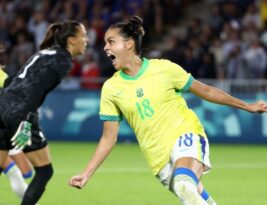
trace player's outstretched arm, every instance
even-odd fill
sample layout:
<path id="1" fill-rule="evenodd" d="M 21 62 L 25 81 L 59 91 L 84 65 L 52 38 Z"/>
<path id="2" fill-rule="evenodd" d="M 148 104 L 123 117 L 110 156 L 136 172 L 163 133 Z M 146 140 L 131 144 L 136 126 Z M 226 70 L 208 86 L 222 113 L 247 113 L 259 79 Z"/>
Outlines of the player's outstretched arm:
<path id="1" fill-rule="evenodd" d="M 191 92 L 200 97 L 206 100 L 214 103 L 226 105 L 234 107 L 248 111 L 248 112 L 259 113 L 267 112 L 267 104 L 263 101 L 261 100 L 257 102 L 249 104 L 239 99 L 232 96 L 217 88 L 210 86 L 204 84 L 198 81 L 194 80 L 190 88 L 190 92 Z"/>
<path id="2" fill-rule="evenodd" d="M 104 124 L 102 137 L 101 138 L 94 154 L 90 161 L 89 161 L 87 166 L 83 172 L 70 178 L 69 183 L 70 186 L 75 187 L 80 189 L 84 187 L 89 179 L 109 154 L 115 144 L 116 144 L 119 127 L 119 122 L 109 121 L 105 121 Z"/>

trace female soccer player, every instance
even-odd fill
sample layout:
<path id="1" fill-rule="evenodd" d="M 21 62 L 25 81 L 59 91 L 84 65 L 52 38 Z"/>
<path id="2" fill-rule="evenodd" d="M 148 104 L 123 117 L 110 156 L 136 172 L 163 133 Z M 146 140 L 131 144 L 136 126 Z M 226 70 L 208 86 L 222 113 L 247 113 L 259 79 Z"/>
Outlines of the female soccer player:
<path id="1" fill-rule="evenodd" d="M 17 195 L 19 197 L 22 199 L 26 190 L 28 186 L 24 179 L 30 178 L 32 175 L 32 167 L 22 151 L 20 150 L 14 150 L 14 149 L 9 151 L 9 155 L 6 160 L 2 165 L 3 171 L 8 178 L 12 189 Z M 1 89 L 8 83 L 5 83 L 8 76 L 7 75 L 0 67 L 0 89 Z M 0 43 L 0 49 L 4 50 L 2 45 Z M 1 61 L 0 64 L 2 63 Z"/>
<path id="2" fill-rule="evenodd" d="M 53 173 L 49 151 L 47 142 L 39 126 L 38 119 L 36 111 L 43 101 L 48 93 L 55 88 L 68 73 L 72 66 L 72 57 L 77 55 L 84 54 L 88 40 L 84 26 L 80 23 L 75 21 L 66 21 L 62 23 L 57 23 L 50 25 L 43 41 L 40 46 L 41 50 L 32 56 L 13 79 L 7 87 L 0 91 L 0 166 L 5 161 L 9 150 L 13 147 L 10 140 L 13 135 L 13 143 L 15 147 L 22 148 L 28 158 L 33 165 L 35 170 L 35 175 L 28 187 L 21 203 L 23 205 L 33 205 L 37 203 L 44 191 L 47 183 L 50 179 Z M 29 115 L 31 123 L 24 122 Z M 24 148 L 26 143 L 29 145 Z"/>
<path id="3" fill-rule="evenodd" d="M 69 185 L 75 187 L 80 188 L 84 187 L 93 174 L 108 155 L 117 141 L 119 125 L 123 115 L 134 131 L 138 140 L 141 149 L 151 168 L 154 175 L 159 178 L 162 183 L 175 193 L 184 205 L 197 205 L 216 204 L 213 200 L 209 200 L 209 195 L 204 191 L 200 181 L 202 174 L 211 168 L 209 157 L 209 146 L 207 138 L 202 125 L 194 112 L 188 108 L 182 96 L 176 92 L 183 92 L 188 90 L 198 96 L 211 102 L 230 106 L 256 113 L 262 113 L 267 111 L 267 103 L 260 101 L 252 104 L 248 104 L 227 94 L 219 89 L 201 83 L 196 80 L 182 68 L 178 65 L 166 60 L 151 59 L 141 58 L 141 42 L 144 32 L 142 25 L 142 19 L 136 16 L 132 16 L 128 22 L 112 25 L 107 31 L 105 35 L 105 45 L 104 49 L 112 61 L 113 65 L 117 71 L 111 78 L 104 83 L 102 90 L 100 106 L 100 119 L 104 121 L 103 134 L 97 147 L 95 153 L 85 169 L 80 175 L 73 176 L 69 181 Z"/>
<path id="4" fill-rule="evenodd" d="M 28 161 L 24 153 L 19 150 L 19 153 L 11 154 L 9 152 L 9 156 L 7 158 L 6 162 L 2 165 L 3 169 L 3 173 L 8 177 L 11 187 L 14 193 L 21 199 L 23 199 L 23 197 L 27 189 L 28 185 L 24 179 L 29 179 L 32 175 L 32 167 L 30 163 Z M 9 150 L 12 151 L 18 151 L 16 150 Z M 15 160 L 12 159 L 16 158 L 15 159 Z"/>

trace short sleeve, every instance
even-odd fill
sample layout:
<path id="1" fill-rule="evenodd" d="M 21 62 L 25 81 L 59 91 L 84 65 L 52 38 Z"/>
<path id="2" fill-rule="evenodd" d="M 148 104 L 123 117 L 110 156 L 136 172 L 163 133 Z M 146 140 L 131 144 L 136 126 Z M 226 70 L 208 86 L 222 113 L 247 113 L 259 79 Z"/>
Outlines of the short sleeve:
<path id="1" fill-rule="evenodd" d="M 123 118 L 121 113 L 118 107 L 115 103 L 114 95 L 113 97 L 111 87 L 110 89 L 107 81 L 103 86 L 102 89 L 101 93 L 100 106 L 100 120 L 107 121 L 121 121 Z"/>
<path id="2" fill-rule="evenodd" d="M 172 61 L 167 61 L 166 65 L 168 74 L 168 78 L 169 77 L 172 84 L 178 92 L 179 91 L 184 92 L 188 91 L 194 79 L 191 74 L 185 71 L 182 67 L 177 64 L 170 62 Z"/>

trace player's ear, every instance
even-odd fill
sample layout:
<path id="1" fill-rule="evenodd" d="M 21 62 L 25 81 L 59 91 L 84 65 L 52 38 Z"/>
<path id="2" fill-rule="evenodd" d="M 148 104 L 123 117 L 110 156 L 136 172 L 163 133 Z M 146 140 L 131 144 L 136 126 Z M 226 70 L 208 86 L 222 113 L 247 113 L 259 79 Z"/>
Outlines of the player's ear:
<path id="1" fill-rule="evenodd" d="M 131 50 L 134 46 L 134 40 L 133 39 L 130 39 L 126 40 L 126 46 L 127 50 Z"/>
<path id="2" fill-rule="evenodd" d="M 69 37 L 67 40 L 67 44 L 71 46 L 74 46 L 76 41 L 75 37 Z"/>

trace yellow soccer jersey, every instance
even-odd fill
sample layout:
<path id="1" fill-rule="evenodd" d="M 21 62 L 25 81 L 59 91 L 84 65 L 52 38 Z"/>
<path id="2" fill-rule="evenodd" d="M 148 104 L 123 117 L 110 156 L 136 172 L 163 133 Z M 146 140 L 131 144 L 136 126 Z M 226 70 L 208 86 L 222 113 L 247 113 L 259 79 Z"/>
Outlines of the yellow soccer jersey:
<path id="1" fill-rule="evenodd" d="M 188 90 L 194 78 L 181 67 L 167 60 L 162 60 L 154 59 L 148 60 L 144 58 L 142 66 L 138 74 L 134 77 L 128 76 L 122 71 L 118 71 L 108 80 L 104 84 L 102 89 L 100 107 L 100 120 L 110 120 L 108 121 L 121 120 L 123 115 L 135 133 L 141 149 L 151 168 L 154 175 L 158 173 L 170 159 L 170 155 L 172 147 L 179 136 L 187 132 L 190 132 L 206 136 L 202 125 L 194 112 L 187 107 L 182 95 L 177 95 L 176 91 L 183 92 Z"/>
<path id="2" fill-rule="evenodd" d="M 2 88 L 4 84 L 5 79 L 7 78 L 7 74 L 0 68 L 0 88 Z"/>

